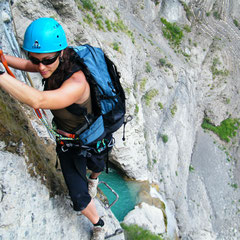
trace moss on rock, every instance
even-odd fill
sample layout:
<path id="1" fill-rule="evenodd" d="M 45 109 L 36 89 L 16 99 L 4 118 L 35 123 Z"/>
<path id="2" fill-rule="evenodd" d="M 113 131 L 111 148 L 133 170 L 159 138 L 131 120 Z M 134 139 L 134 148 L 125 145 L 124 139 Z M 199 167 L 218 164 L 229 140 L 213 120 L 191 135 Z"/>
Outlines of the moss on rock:
<path id="1" fill-rule="evenodd" d="M 57 172 L 54 166 L 54 162 L 56 157 L 54 146 L 51 147 L 44 144 L 42 140 L 38 137 L 26 115 L 24 112 L 23 108 L 20 107 L 19 103 L 7 94 L 4 91 L 0 90 L 0 141 L 3 141 L 5 144 L 3 150 L 22 156 L 26 159 L 26 163 L 28 167 L 29 174 L 33 177 L 40 177 L 41 181 L 49 190 L 51 196 L 58 194 L 66 193 L 66 187 L 63 181 L 62 175 Z"/>

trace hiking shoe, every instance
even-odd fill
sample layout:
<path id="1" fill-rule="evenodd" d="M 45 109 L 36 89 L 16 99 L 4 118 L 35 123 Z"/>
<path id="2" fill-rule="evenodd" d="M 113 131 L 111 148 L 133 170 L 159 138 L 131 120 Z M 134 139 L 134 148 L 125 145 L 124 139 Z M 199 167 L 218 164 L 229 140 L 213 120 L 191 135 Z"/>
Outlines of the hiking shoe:
<path id="1" fill-rule="evenodd" d="M 97 194 L 97 188 L 99 180 L 98 178 L 96 179 L 92 179 L 88 178 L 88 191 L 89 195 L 93 198 L 95 198 Z"/>
<path id="2" fill-rule="evenodd" d="M 91 240 L 104 240 L 105 238 L 105 234 L 107 229 L 106 228 L 106 221 L 104 225 L 105 226 L 100 227 L 102 226 L 94 226 L 93 229 L 93 234 L 91 238 Z"/>

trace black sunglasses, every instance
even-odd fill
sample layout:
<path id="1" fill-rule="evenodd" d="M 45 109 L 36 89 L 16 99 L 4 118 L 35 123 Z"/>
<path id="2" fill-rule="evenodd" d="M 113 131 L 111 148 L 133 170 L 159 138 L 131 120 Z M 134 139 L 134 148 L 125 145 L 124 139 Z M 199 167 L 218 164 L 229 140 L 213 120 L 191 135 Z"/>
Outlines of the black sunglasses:
<path id="1" fill-rule="evenodd" d="M 34 57 L 30 55 L 29 54 L 29 59 L 33 64 L 38 65 L 41 63 L 44 65 L 49 65 L 55 62 L 59 56 L 61 52 L 62 51 L 60 51 L 56 53 L 56 55 L 51 58 L 40 60 L 39 59 Z"/>

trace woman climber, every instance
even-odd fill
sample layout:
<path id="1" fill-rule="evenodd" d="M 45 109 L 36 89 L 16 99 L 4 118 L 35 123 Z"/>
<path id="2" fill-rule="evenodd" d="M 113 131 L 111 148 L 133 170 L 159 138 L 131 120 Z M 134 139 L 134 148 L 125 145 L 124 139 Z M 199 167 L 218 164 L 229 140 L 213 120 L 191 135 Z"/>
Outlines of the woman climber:
<path id="1" fill-rule="evenodd" d="M 92 114 L 91 89 L 82 68 L 81 61 L 73 49 L 68 47 L 66 36 L 62 27 L 58 22 L 51 18 L 39 18 L 31 23 L 28 27 L 25 33 L 23 45 L 23 49 L 27 51 L 29 60 L 24 59 L 11 56 L 6 56 L 8 65 L 19 70 L 31 72 L 39 72 L 43 78 L 45 84 L 44 91 L 35 89 L 14 78 L 4 71 L 1 63 L 0 87 L 21 102 L 30 106 L 36 109 L 50 109 L 54 117 L 54 122 L 60 134 L 64 136 L 74 132 L 77 127 L 84 123 L 85 119 L 83 115 L 74 115 L 68 108 L 79 106 L 86 110 L 87 114 Z M 56 149 L 61 165 L 62 172 L 72 200 L 74 210 L 79 211 L 89 219 L 93 225 L 93 234 L 91 239 L 99 240 L 103 239 L 106 231 L 106 225 L 103 220 L 98 214 L 93 199 L 97 194 L 98 177 L 105 166 L 104 160 L 107 154 L 108 149 L 99 154 L 94 151 L 89 154 L 83 154 L 81 147 L 63 147 L 61 142 L 57 140 L 57 145 Z M 86 182 L 86 167 L 92 171 Z M 107 136 L 109 141 L 111 136 Z"/>

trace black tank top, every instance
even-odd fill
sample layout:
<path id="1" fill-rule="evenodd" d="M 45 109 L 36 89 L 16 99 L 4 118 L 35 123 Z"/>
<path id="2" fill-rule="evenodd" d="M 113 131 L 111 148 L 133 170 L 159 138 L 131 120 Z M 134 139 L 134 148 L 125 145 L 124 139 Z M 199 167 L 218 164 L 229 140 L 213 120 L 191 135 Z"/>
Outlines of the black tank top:
<path id="1" fill-rule="evenodd" d="M 65 108 L 63 109 L 51 110 L 52 114 L 54 115 L 54 119 L 53 120 L 56 125 L 58 129 L 71 133 L 73 132 L 73 130 L 85 123 L 85 119 L 83 115 L 78 116 L 72 113 L 68 110 Z M 92 112 L 91 97 L 90 95 L 89 98 L 83 103 L 78 105 L 81 107 L 86 109 L 88 114 L 91 114 Z"/>

